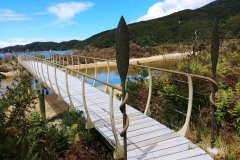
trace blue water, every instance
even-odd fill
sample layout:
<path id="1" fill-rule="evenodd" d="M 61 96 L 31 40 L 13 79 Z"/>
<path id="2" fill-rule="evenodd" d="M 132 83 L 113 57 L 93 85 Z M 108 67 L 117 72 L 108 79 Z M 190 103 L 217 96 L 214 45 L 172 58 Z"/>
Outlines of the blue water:
<path id="1" fill-rule="evenodd" d="M 10 56 L 15 55 L 13 56 L 17 57 L 17 54 L 15 53 L 6 53 L 4 54 L 0 53 L 0 58 L 3 58 L 5 56 Z"/>
<path id="2" fill-rule="evenodd" d="M 32 56 L 37 55 L 42 55 L 46 57 L 50 56 L 52 54 L 57 54 L 61 55 L 66 54 L 71 54 L 74 52 L 70 50 L 66 51 L 46 51 L 36 52 L 32 52 L 26 53 L 32 55 Z"/>
<path id="3" fill-rule="evenodd" d="M 176 63 L 173 61 L 167 61 L 169 62 L 161 61 L 154 61 L 156 62 L 143 63 L 143 65 L 152 67 L 161 68 L 166 68 L 170 69 L 172 64 Z M 117 67 L 116 66 L 111 66 L 110 69 L 110 79 L 109 83 L 114 85 L 122 83 L 121 82 L 117 69 Z M 107 71 L 107 67 L 100 67 L 98 68 L 97 69 L 97 73 L 96 78 L 97 78 L 105 82 L 107 82 L 107 75 L 108 77 Z M 131 79 L 132 79 L 133 76 L 137 76 L 139 72 L 140 70 L 141 72 L 141 68 L 138 68 L 138 70 L 134 69 L 136 67 L 130 66 L 129 67 L 127 77 Z M 93 77 L 95 77 L 95 68 L 91 68 L 87 70 L 87 74 Z M 93 82 L 95 82 L 91 79 L 87 79 L 87 83 L 91 85 L 93 85 Z M 101 82 L 96 82 L 97 86 L 102 86 L 106 84 L 99 83 Z M 83 73 L 85 73 L 85 70 L 82 70 Z M 166 65 L 168 66 L 170 67 L 166 67 Z"/>
<path id="4" fill-rule="evenodd" d="M 111 71 L 110 74 L 110 79 L 108 83 L 115 85 L 116 84 L 120 84 L 121 82 L 120 83 L 120 78 L 118 74 L 114 71 Z M 105 82 L 107 82 L 107 73 L 98 73 L 97 76 L 97 78 Z M 95 80 L 93 80 L 89 78 L 88 77 L 87 82 L 88 84 L 93 85 L 94 81 Z M 99 86 L 103 86 L 106 85 L 99 82 L 96 81 L 96 85 Z M 90 75 L 93 77 L 94 77 L 94 75 Z M 130 75 L 129 77 L 131 77 Z"/>
<path id="5" fill-rule="evenodd" d="M 52 54 L 57 54 L 61 55 L 66 54 L 71 54 L 74 52 L 70 50 L 66 51 L 48 51 L 34 52 L 25 53 L 27 52 L 21 52 L 29 55 L 33 55 L 31 56 L 38 54 L 39 55 L 43 55 L 47 57 Z M 19 54 L 15 53 L 3 53 L 5 54 L 0 53 L 0 58 L 3 58 L 5 56 L 9 56 L 14 55 L 15 57 Z"/>
<path id="6" fill-rule="evenodd" d="M 110 79 L 108 83 L 113 84 L 113 85 L 120 84 L 121 82 L 118 72 L 116 67 L 110 67 Z M 30 52 L 25 54 L 36 55 L 36 54 L 41 55 L 48 56 L 52 54 L 61 54 L 59 55 L 66 54 L 71 54 L 74 52 L 72 51 L 45 51 L 41 52 Z M 102 81 L 107 82 L 107 67 L 101 67 L 97 69 L 97 74 L 96 78 L 100 79 Z M 159 61 L 155 62 L 145 63 L 143 65 L 159 68 L 165 68 L 167 63 L 168 64 L 171 64 L 168 62 L 166 63 L 166 61 Z M 130 65 L 129 70 L 127 77 L 131 79 L 133 77 L 131 76 L 137 75 L 138 71 L 134 70 Z M 93 77 L 95 77 L 95 72 L 94 68 L 91 68 L 90 70 L 89 68 L 87 74 Z M 87 83 L 93 86 L 94 80 L 87 78 Z M 6 56 L 6 55 L 10 55 L 13 53 L 5 53 L 5 55 L 0 53 L 0 57 L 2 57 Z M 96 82 L 97 86 L 103 86 L 106 85 L 99 82 Z M 85 73 L 85 70 L 80 71 L 84 73 Z M 14 56 L 17 56 L 17 54 L 14 54 Z M 81 85 L 80 83 L 79 85 Z M 80 78 L 81 80 L 81 77 Z"/>

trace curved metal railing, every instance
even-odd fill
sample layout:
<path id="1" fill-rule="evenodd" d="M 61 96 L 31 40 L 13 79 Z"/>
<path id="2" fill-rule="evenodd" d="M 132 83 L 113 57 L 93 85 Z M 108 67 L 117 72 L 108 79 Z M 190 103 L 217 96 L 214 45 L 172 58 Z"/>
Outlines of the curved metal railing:
<path id="1" fill-rule="evenodd" d="M 186 117 L 184 124 L 178 132 L 180 135 L 188 137 L 189 135 L 189 126 L 191 115 L 192 110 L 193 92 L 193 85 L 192 78 L 196 78 L 208 81 L 209 82 L 214 86 L 214 92 L 217 92 L 218 88 L 217 83 L 212 79 L 208 77 L 182 72 L 165 69 L 160 68 L 152 67 L 136 64 L 131 64 L 130 62 L 129 66 L 137 68 L 144 68 L 148 70 L 149 84 L 148 88 L 149 88 L 148 94 L 148 98 L 146 104 L 145 111 L 144 109 L 144 114 L 150 116 L 151 114 L 150 105 L 152 94 L 152 90 L 153 82 L 152 73 L 153 71 L 157 71 L 170 73 L 187 76 L 188 82 L 188 107 Z M 70 57 L 73 59 L 78 59 L 78 60 L 77 64 L 72 64 L 75 62 L 74 61 L 68 66 L 74 68 L 74 66 L 78 66 L 78 68 L 82 68 L 79 66 L 83 65 L 85 66 L 81 69 L 89 67 L 87 65 L 89 61 L 94 63 L 94 72 L 95 77 L 92 78 L 97 78 L 97 65 L 98 61 L 106 63 L 106 65 L 102 65 L 103 67 L 107 67 L 107 83 L 109 83 L 110 77 L 110 66 L 116 66 L 116 61 L 107 59 L 89 57 L 77 55 L 62 55 L 63 57 L 66 56 Z M 213 109 L 215 111 L 217 107 L 217 104 L 213 101 L 215 94 L 216 93 L 211 93 L 209 97 L 210 102 Z M 83 64 L 79 63 L 79 58 L 81 58 L 85 60 L 85 64 Z M 109 85 L 106 85 L 106 93 L 108 90 Z M 211 136 L 211 141 L 213 141 L 213 136 Z M 214 111 L 210 114 L 214 115 Z M 51 56 L 55 57 L 55 54 Z M 86 72 L 84 73 L 87 73 L 87 69 L 85 70 Z M 92 85 L 96 86 L 96 83 Z"/>
<path id="2" fill-rule="evenodd" d="M 116 65 L 116 61 L 112 60 L 97 58 L 75 55 L 60 55 L 52 54 L 44 59 L 34 57 L 26 56 L 25 60 L 35 62 L 30 64 L 30 66 L 24 66 L 24 63 L 21 63 L 23 57 L 19 55 L 19 61 L 24 67 L 28 68 L 33 71 L 33 75 L 39 79 L 43 84 L 47 84 L 46 76 L 40 77 L 40 69 L 38 63 L 40 62 L 46 64 L 48 69 L 49 64 L 55 68 L 55 81 L 58 87 L 56 70 L 58 66 L 58 68 L 64 70 L 65 68 L 66 76 L 66 85 L 68 92 L 68 96 L 70 100 L 70 107 L 74 109 L 74 107 L 71 101 L 71 97 L 68 88 L 68 78 L 67 74 L 70 72 L 71 74 L 75 72 L 77 77 L 82 74 L 82 84 L 83 88 L 82 93 L 82 98 L 85 102 L 85 98 L 84 83 L 86 78 L 94 79 L 93 86 L 97 86 L 96 81 L 106 85 L 105 91 L 109 93 L 109 87 L 111 87 L 110 94 L 110 116 L 112 128 L 116 143 L 114 155 L 115 158 L 118 158 L 122 156 L 122 149 L 118 140 L 114 121 L 113 104 L 113 93 L 115 89 L 121 91 L 121 88 L 113 85 L 109 84 L 110 78 L 110 66 Z M 149 77 L 148 82 L 149 80 L 149 86 L 148 97 L 144 113 L 146 115 L 151 115 L 150 105 L 152 94 L 152 88 L 153 84 L 152 72 L 155 70 L 170 73 L 182 75 L 186 76 L 188 80 L 188 107 L 185 122 L 181 129 L 177 132 L 183 136 L 189 136 L 189 126 L 192 109 L 193 93 L 193 85 L 192 78 L 196 78 L 208 81 L 214 86 L 214 92 L 217 92 L 217 83 L 213 79 L 206 77 L 198 75 L 181 72 L 171 70 L 152 67 L 141 65 L 133 64 L 129 64 L 130 66 L 144 68 L 148 70 Z M 103 67 L 107 67 L 107 83 L 97 78 L 97 65 L 98 61 L 106 63 Z M 87 115 L 87 119 L 86 128 L 93 128 L 94 126 L 91 120 L 86 103 L 84 102 L 85 111 Z M 94 63 L 94 77 L 87 74 L 88 68 L 88 63 L 89 61 Z M 217 106 L 213 99 L 214 99 L 215 93 L 211 93 L 209 98 L 212 105 L 213 111 L 211 114 L 214 115 L 214 110 L 215 112 Z M 127 118 L 127 126 L 122 130 L 121 134 L 127 131 L 129 121 Z M 58 89 L 58 96 L 59 96 L 58 100 L 62 99 L 60 90 Z M 126 104 L 127 95 L 122 103 L 122 104 Z M 214 140 L 213 133 L 211 136 L 211 142 L 215 141 Z M 80 59 L 83 59 L 84 63 L 80 63 Z M 85 73 L 81 72 L 81 69 L 85 69 Z M 53 90 L 51 82 L 49 88 Z M 47 69 L 48 77 L 50 72 Z M 68 60 L 71 59 L 71 62 Z"/>
<path id="3" fill-rule="evenodd" d="M 43 59 L 38 57 L 26 55 L 23 54 L 18 56 L 18 62 L 23 66 L 42 83 L 46 86 L 53 92 L 54 90 L 52 84 L 50 80 L 49 67 L 50 66 L 54 67 L 54 76 L 55 82 L 57 89 L 58 100 L 63 100 L 62 93 L 58 83 L 57 70 L 57 68 L 60 69 L 66 73 L 65 80 L 65 84 L 69 101 L 70 102 L 70 106 L 69 110 L 75 110 L 71 97 L 71 95 L 69 91 L 68 80 L 68 76 L 69 72 L 73 73 L 74 72 L 78 74 L 76 75 L 82 75 L 82 98 L 85 111 L 86 115 L 87 115 L 86 126 L 87 129 L 94 128 L 94 124 L 92 122 L 88 109 L 85 96 L 85 78 L 89 78 L 99 82 L 109 87 L 111 87 L 110 100 L 109 99 L 110 105 L 109 104 L 110 110 L 110 117 L 112 129 L 116 144 L 115 147 L 114 155 L 115 159 L 123 158 L 123 151 L 117 136 L 117 132 L 115 127 L 115 123 L 113 109 L 113 96 L 114 90 L 122 91 L 121 90 L 121 88 L 110 84 L 107 82 L 105 82 L 96 78 L 96 72 L 95 77 L 91 77 L 91 76 L 76 70 L 71 69 L 67 66 L 63 66 L 61 63 L 61 56 L 51 56 Z M 44 76 L 43 65 L 47 66 L 47 78 Z M 128 126 L 124 127 L 120 134 L 125 133 L 127 130 Z M 119 107 L 126 103 L 127 97 L 123 100 L 123 101 L 121 105 Z M 48 78 L 49 86 L 47 86 L 47 85 L 47 80 Z M 129 124 L 129 120 L 127 118 L 127 124 Z M 29 63 L 24 63 L 24 61 L 28 62 Z"/>

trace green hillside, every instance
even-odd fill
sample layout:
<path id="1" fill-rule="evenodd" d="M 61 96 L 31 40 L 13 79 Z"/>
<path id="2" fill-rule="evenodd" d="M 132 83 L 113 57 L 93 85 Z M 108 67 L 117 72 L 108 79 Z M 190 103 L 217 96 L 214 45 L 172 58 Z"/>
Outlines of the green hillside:
<path id="1" fill-rule="evenodd" d="M 141 46 L 155 46 L 165 44 L 191 44 L 194 37 L 194 32 L 198 30 L 199 37 L 199 41 L 203 43 L 209 43 L 210 37 L 210 33 L 213 22 L 215 18 L 219 19 L 220 39 L 224 40 L 233 39 L 240 39 L 240 0 L 217 0 L 207 5 L 195 10 L 185 10 L 163 17 L 147 21 L 145 21 L 128 25 L 130 37 L 131 41 Z M 115 29 L 105 31 L 92 36 L 89 38 L 82 41 L 73 40 L 66 42 L 57 43 L 53 42 L 36 42 L 22 46 L 18 45 L 19 46 L 7 47 L 2 49 L 3 52 L 12 51 L 24 51 L 28 49 L 31 51 L 58 50 L 79 49 L 84 49 L 85 46 L 90 46 L 100 48 L 106 48 L 114 46 L 115 40 Z"/>

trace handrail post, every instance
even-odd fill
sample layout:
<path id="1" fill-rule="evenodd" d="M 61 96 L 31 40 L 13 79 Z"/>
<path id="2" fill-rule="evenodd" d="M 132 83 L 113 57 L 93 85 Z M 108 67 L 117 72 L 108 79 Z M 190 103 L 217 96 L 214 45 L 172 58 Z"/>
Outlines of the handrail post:
<path id="1" fill-rule="evenodd" d="M 64 60 L 65 62 L 65 57 L 66 56 L 62 55 L 63 59 L 63 67 L 65 65 Z"/>
<path id="2" fill-rule="evenodd" d="M 59 67 L 60 69 L 61 61 L 61 55 L 59 53 Z"/>
<path id="3" fill-rule="evenodd" d="M 87 116 L 87 120 L 86 124 L 85 128 L 86 126 L 86 129 L 94 128 L 94 126 L 91 120 L 88 110 L 86 103 L 85 92 L 85 82 L 84 81 L 85 77 L 83 74 L 82 79 L 83 79 L 82 82 L 82 98 L 85 111 Z"/>
<path id="4" fill-rule="evenodd" d="M 66 56 L 67 58 L 67 65 L 65 66 L 68 66 L 69 65 L 68 60 L 68 55 Z"/>
<path id="5" fill-rule="evenodd" d="M 38 78 L 37 71 L 36 62 L 35 57 L 31 58 L 33 59 L 33 63 L 34 67 L 35 78 Z"/>
<path id="6" fill-rule="evenodd" d="M 152 92 L 152 75 L 151 70 L 152 69 L 148 68 L 149 78 L 149 89 L 148 98 L 146 106 L 144 113 L 146 115 L 150 116 L 151 114 L 150 108 L 150 104 Z"/>
<path id="7" fill-rule="evenodd" d="M 43 70 L 43 59 L 41 63 L 41 68 L 44 82 L 44 87 L 47 88 L 47 84 Z"/>
<path id="8" fill-rule="evenodd" d="M 193 90 L 192 77 L 188 75 L 187 78 L 188 76 L 188 86 L 189 90 L 188 103 L 188 108 L 186 117 L 185 122 L 183 126 L 178 132 L 181 136 L 189 137 L 190 136 L 190 132 L 189 125 L 191 116 L 192 108 L 193 94 Z"/>
<path id="9" fill-rule="evenodd" d="M 37 65 L 38 63 L 37 67 L 38 65 L 38 71 L 40 79 L 40 82 L 44 84 L 44 83 L 43 79 L 41 75 L 40 68 L 41 64 L 40 63 L 42 62 L 39 62 L 39 58 L 37 58 L 37 63 L 38 61 Z M 41 58 L 41 60 L 42 60 L 42 59 Z"/>
<path id="10" fill-rule="evenodd" d="M 54 66 L 54 69 L 55 81 L 58 92 L 58 98 L 57 99 L 58 101 L 63 100 L 63 97 L 62 96 L 58 85 L 57 76 L 56 70 L 57 66 Z M 57 65 L 57 64 L 56 63 L 56 65 Z"/>
<path id="11" fill-rule="evenodd" d="M 38 57 L 37 59 L 37 71 L 39 76 L 37 77 L 39 77 L 39 81 L 42 83 L 43 83 L 42 79 L 40 75 L 39 66 Z"/>
<path id="12" fill-rule="evenodd" d="M 50 92 L 55 92 L 52 85 L 50 78 L 49 71 L 49 65 L 47 63 L 47 71 L 48 79 L 50 86 Z M 51 63 L 51 62 L 50 61 L 50 63 Z"/>
<path id="13" fill-rule="evenodd" d="M 72 70 L 74 70 L 74 66 L 73 57 L 71 54 L 72 64 L 72 65 L 71 75 L 73 75 L 73 71 Z"/>
<path id="14" fill-rule="evenodd" d="M 94 57 L 95 70 L 95 78 L 97 78 L 97 66 L 95 58 Z M 95 87 L 97 87 L 96 82 L 96 80 L 94 80 L 93 85 Z"/>
<path id="15" fill-rule="evenodd" d="M 107 83 L 109 83 L 110 77 L 110 72 L 109 65 L 109 61 L 107 59 L 106 63 L 107 61 L 107 70 L 108 74 L 107 79 Z M 106 87 L 105 92 L 108 93 L 109 93 L 109 86 L 107 84 Z"/>
<path id="16" fill-rule="evenodd" d="M 69 90 L 68 81 L 68 69 L 66 66 L 66 78 L 65 76 L 66 82 L 65 81 L 66 85 L 66 86 L 68 97 L 70 102 L 70 106 L 69 110 L 72 111 L 76 111 L 76 109 L 74 107 L 71 97 Z"/>
<path id="17" fill-rule="evenodd" d="M 85 56 L 85 74 L 87 74 L 88 67 L 87 64 L 87 60 Z M 87 79 L 85 76 L 85 79 L 82 80 L 86 82 L 87 80 Z"/>
<path id="18" fill-rule="evenodd" d="M 33 62 L 30 61 L 30 56 L 25 57 L 27 56 L 25 54 L 24 59 L 26 59 L 28 62 L 28 68 L 30 68 L 30 73 L 31 71 L 32 75 L 34 75 L 34 71 L 33 73 L 34 69 L 33 66 Z M 23 56 L 23 55 L 22 54 L 22 56 Z"/>
<path id="19" fill-rule="evenodd" d="M 80 65 L 79 56 L 77 56 L 78 60 L 78 67 L 77 78 L 81 77 L 80 76 L 78 72 L 80 72 Z"/>
<path id="20" fill-rule="evenodd" d="M 115 149 L 113 155 L 114 159 L 119 159 L 124 157 L 124 154 L 121 147 L 117 134 L 115 124 L 114 117 L 113 102 L 113 98 L 114 88 L 111 88 L 110 95 L 109 105 L 110 115 L 111 125 L 113 133 L 115 140 L 116 146 L 115 144 Z"/>

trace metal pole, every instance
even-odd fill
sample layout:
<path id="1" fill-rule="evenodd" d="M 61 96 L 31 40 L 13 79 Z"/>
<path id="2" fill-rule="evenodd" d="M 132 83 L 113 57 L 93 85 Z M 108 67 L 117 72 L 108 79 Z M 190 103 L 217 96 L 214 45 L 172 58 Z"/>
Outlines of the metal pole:
<path id="1" fill-rule="evenodd" d="M 43 86 L 40 84 L 36 84 L 35 87 L 37 91 L 39 99 L 39 103 L 41 116 L 45 119 L 46 119 L 45 105 L 44 94 Z"/>
<path id="2" fill-rule="evenodd" d="M 126 99 L 125 98 L 126 92 L 125 88 L 126 86 L 126 79 L 128 71 L 130 53 L 130 49 L 129 38 L 128 29 L 125 21 L 123 17 L 124 16 L 121 17 L 116 30 L 115 44 L 116 50 L 116 56 L 117 66 L 121 81 L 122 89 L 122 100 Z M 121 134 L 119 134 L 123 137 L 124 147 L 124 160 L 128 159 L 127 158 L 127 131 L 126 131 Z M 127 119 L 126 109 L 126 105 L 125 104 L 121 106 L 120 109 L 123 114 L 123 128 L 125 128 Z"/>
<path id="3" fill-rule="evenodd" d="M 218 61 L 219 51 L 219 44 L 220 46 L 219 37 L 218 20 L 216 19 L 215 18 L 212 31 L 211 48 L 211 53 L 212 71 L 212 76 L 214 81 L 216 81 L 216 70 Z M 211 131 L 211 148 L 214 148 L 214 141 L 215 143 L 214 136 L 214 114 L 216 109 L 212 104 L 211 107 L 212 114 Z M 215 101 L 215 95 L 216 89 L 214 85 L 212 85 L 212 99 L 214 103 Z"/>

